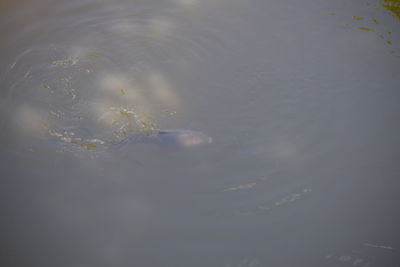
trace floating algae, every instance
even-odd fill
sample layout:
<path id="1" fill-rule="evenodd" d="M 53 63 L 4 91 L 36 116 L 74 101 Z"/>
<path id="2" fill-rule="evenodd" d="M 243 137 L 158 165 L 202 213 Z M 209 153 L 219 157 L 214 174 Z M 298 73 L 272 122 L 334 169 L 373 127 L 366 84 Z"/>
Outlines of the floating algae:
<path id="1" fill-rule="evenodd" d="M 102 57 L 98 55 L 93 53 L 86 54 L 88 55 L 86 56 L 91 57 L 97 59 L 101 58 Z"/>
<path id="2" fill-rule="evenodd" d="M 387 10 L 391 12 L 395 15 L 396 18 L 400 20 L 400 0 L 382 0 L 383 3 L 380 5 L 383 7 Z"/>
<path id="3" fill-rule="evenodd" d="M 64 143 L 74 144 L 75 145 L 79 146 L 88 150 L 91 150 L 95 148 L 99 145 L 103 145 L 106 143 L 105 142 L 99 139 L 87 139 L 80 137 L 76 137 L 76 136 L 75 132 L 71 131 L 61 131 L 61 132 L 51 129 L 48 130 L 49 135 L 56 138 Z"/>
<path id="4" fill-rule="evenodd" d="M 159 129 L 156 123 L 154 116 L 150 114 L 142 112 L 137 109 L 130 107 L 109 107 L 100 117 L 97 121 L 99 122 L 103 122 L 110 125 L 111 128 L 113 128 L 113 140 L 121 140 L 131 133 L 140 132 L 149 132 L 154 131 Z"/>
<path id="5" fill-rule="evenodd" d="M 49 58 L 50 77 L 46 76 L 38 86 L 46 96 L 45 100 L 49 101 L 48 124 L 44 132 L 50 140 L 50 144 L 55 144 L 58 151 L 75 153 L 79 154 L 85 151 L 90 151 L 90 155 L 96 155 L 106 150 L 113 144 L 128 138 L 133 135 L 138 136 L 156 133 L 159 140 L 178 140 L 189 146 L 198 144 L 192 140 L 199 140 L 199 135 L 191 139 L 190 136 L 196 136 L 190 131 L 161 131 L 155 119 L 159 117 L 163 118 L 176 114 L 176 104 L 164 103 L 163 98 L 171 91 L 162 77 L 151 75 L 147 78 L 151 83 L 154 94 L 150 93 L 141 95 L 140 84 L 136 85 L 138 81 L 129 78 L 125 78 L 123 74 L 117 75 L 109 82 L 100 79 L 100 86 L 106 87 L 107 91 L 96 90 L 99 86 L 93 83 L 92 79 L 98 79 L 100 75 L 87 75 L 87 73 L 96 73 L 98 66 L 103 71 L 104 66 L 100 65 L 102 56 L 85 50 L 80 50 L 73 54 L 58 58 Z M 160 92 L 156 90 L 164 87 L 168 89 Z M 107 61 L 103 61 L 106 67 Z M 112 70 L 106 70 L 112 74 Z"/>
<path id="6" fill-rule="evenodd" d="M 66 67 L 75 65 L 78 61 L 79 60 L 78 57 L 69 57 L 64 59 L 58 60 L 54 60 L 51 64 L 53 65 L 51 66 L 56 66 L 60 67 L 61 66 Z"/>
<path id="7" fill-rule="evenodd" d="M 370 32 L 374 32 L 374 29 L 365 27 L 356 27 L 361 30 Z"/>
<path id="8" fill-rule="evenodd" d="M 353 19 L 357 21 L 360 21 L 365 19 L 362 17 L 357 16 L 353 16 Z"/>
<path id="9" fill-rule="evenodd" d="M 362 16 L 362 14 L 352 15 L 352 17 L 354 24 L 346 23 L 345 25 L 352 28 L 371 33 L 375 33 L 379 38 L 383 40 L 385 44 L 391 46 L 389 49 L 389 54 L 397 54 L 396 51 L 397 47 L 393 48 L 396 44 L 396 32 L 384 28 L 388 27 L 383 18 L 378 19 L 373 17 L 369 17 L 370 14 Z M 384 10 L 389 11 L 379 15 L 381 17 L 387 13 L 393 15 L 396 21 L 393 21 L 396 23 L 400 18 L 400 0 L 379 0 L 374 3 L 367 3 L 368 6 L 371 6 L 371 12 L 381 12 Z M 327 14 L 334 13 L 332 12 Z"/>
<path id="10" fill-rule="evenodd" d="M 122 88 L 120 88 L 120 92 L 124 97 L 126 94 L 126 93 L 124 89 Z"/>

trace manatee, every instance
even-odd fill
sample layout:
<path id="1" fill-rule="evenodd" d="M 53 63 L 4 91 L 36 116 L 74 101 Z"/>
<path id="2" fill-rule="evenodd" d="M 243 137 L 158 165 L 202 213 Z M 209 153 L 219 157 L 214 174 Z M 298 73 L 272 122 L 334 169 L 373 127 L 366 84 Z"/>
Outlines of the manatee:
<path id="1" fill-rule="evenodd" d="M 134 133 L 129 136 L 116 144 L 118 148 L 126 146 L 130 144 L 137 144 L 144 143 L 155 144 L 162 147 L 177 148 L 193 148 L 202 146 L 208 144 L 212 143 L 212 138 L 200 132 L 196 131 L 180 129 L 173 129 L 169 130 L 159 130 L 146 132 Z"/>

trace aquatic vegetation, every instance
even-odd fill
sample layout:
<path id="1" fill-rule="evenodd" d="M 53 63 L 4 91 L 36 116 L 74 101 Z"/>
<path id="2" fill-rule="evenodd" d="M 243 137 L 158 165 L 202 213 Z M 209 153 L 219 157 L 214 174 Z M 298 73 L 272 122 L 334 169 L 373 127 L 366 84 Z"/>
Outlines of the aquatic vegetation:
<path id="1" fill-rule="evenodd" d="M 394 14 L 396 18 L 400 20 L 400 0 L 382 0 L 383 3 L 381 5 L 387 10 L 393 13 Z"/>
<path id="2" fill-rule="evenodd" d="M 120 88 L 120 92 L 124 97 L 126 94 L 126 93 L 124 89 L 122 88 Z"/>
<path id="3" fill-rule="evenodd" d="M 357 21 L 360 21 L 365 19 L 362 17 L 357 16 L 353 16 L 353 19 Z"/>
<path id="4" fill-rule="evenodd" d="M 101 60 L 104 56 L 79 47 L 67 49 L 67 55 L 64 51 L 56 51 L 55 55 L 51 55 L 43 65 L 42 78 L 36 77 L 39 81 L 32 86 L 35 90 L 31 90 L 44 110 L 39 112 L 37 118 L 31 119 L 33 112 L 21 112 L 20 121 L 29 127 L 30 132 L 48 136 L 50 146 L 55 144 L 56 149 L 63 152 L 67 151 L 77 153 L 84 151 L 99 151 L 113 143 L 123 140 L 136 133 L 150 133 L 159 132 L 160 128 L 156 119 L 165 118 L 176 114 L 180 104 L 180 100 L 164 73 L 147 69 L 132 77 L 131 73 L 120 73 L 108 68 L 113 64 L 107 65 L 110 59 Z M 162 134 L 163 139 L 176 137 L 187 146 L 197 146 L 196 141 L 202 138 L 190 138 L 190 134 L 182 132 L 178 135 L 170 135 L 166 132 Z M 34 127 L 37 123 L 29 123 L 29 121 L 41 121 L 40 126 Z M 32 107 L 34 111 L 40 108 Z"/>
<path id="5" fill-rule="evenodd" d="M 392 46 L 396 45 L 395 39 L 400 37 L 394 35 L 394 31 L 386 29 L 387 25 L 385 25 L 384 19 L 379 19 L 379 20 L 375 17 L 371 17 L 370 13 L 363 16 L 359 14 L 352 16 L 353 22 L 359 25 L 353 25 L 350 23 L 346 23 L 345 25 L 352 28 L 371 33 L 375 33 L 379 38 L 383 40 L 386 45 Z M 379 16 L 383 15 L 383 11 L 389 11 L 384 13 L 393 15 L 396 21 L 400 20 L 400 0 L 380 0 L 375 3 L 367 2 L 366 5 L 369 6 L 372 12 L 380 13 Z M 391 48 L 388 53 L 397 57 L 400 58 L 399 51 L 396 47 L 396 49 Z M 327 13 L 331 15 L 337 14 L 334 12 Z"/>
<path id="6" fill-rule="evenodd" d="M 90 53 L 85 56 L 96 58 L 94 59 L 99 59 L 102 57 L 98 55 L 93 53 Z"/>
<path id="7" fill-rule="evenodd" d="M 75 132 L 71 131 L 65 131 L 59 132 L 52 129 L 48 129 L 48 133 L 50 136 L 58 138 L 61 141 L 65 143 L 73 144 L 79 146 L 88 150 L 92 150 L 100 145 L 104 145 L 106 143 L 105 142 L 99 139 L 86 139 L 81 137 L 77 137 L 75 136 Z"/>
<path id="8" fill-rule="evenodd" d="M 373 32 L 374 30 L 375 29 L 364 27 L 357 27 L 358 29 L 370 32 Z"/>
<path id="9" fill-rule="evenodd" d="M 75 65 L 78 62 L 79 58 L 77 57 L 69 57 L 64 59 L 54 60 L 51 64 L 51 65 L 60 67 L 61 66 L 66 67 Z"/>

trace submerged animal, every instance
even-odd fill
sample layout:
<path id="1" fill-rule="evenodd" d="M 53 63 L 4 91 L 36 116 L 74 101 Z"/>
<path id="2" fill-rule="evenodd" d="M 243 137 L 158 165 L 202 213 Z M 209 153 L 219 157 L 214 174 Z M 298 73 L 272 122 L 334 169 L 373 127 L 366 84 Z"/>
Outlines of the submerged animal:
<path id="1" fill-rule="evenodd" d="M 190 130 L 178 129 L 174 129 L 172 130 L 159 130 L 147 132 L 134 133 L 118 143 L 117 146 L 120 147 L 130 144 L 146 143 L 155 144 L 163 147 L 180 148 L 193 148 L 212 143 L 213 139 L 210 137 L 200 132 Z"/>

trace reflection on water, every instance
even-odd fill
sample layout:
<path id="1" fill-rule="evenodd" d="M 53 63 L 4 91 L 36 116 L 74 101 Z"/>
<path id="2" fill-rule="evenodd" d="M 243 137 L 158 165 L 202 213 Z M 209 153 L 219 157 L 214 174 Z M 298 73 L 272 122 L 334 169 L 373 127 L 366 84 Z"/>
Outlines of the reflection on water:
<path id="1" fill-rule="evenodd" d="M 107 73 L 103 70 L 98 74 L 98 70 L 103 63 L 100 55 L 79 50 L 76 54 L 49 62 L 42 62 L 41 70 L 46 73 L 37 73 L 30 75 L 32 68 L 19 82 L 28 86 L 24 90 L 39 102 L 35 104 L 41 112 L 34 107 L 16 106 L 16 117 L 12 119 L 20 125 L 19 131 L 30 136 L 44 136 L 46 131 L 49 135 L 69 144 L 77 145 L 87 149 L 94 149 L 108 141 L 122 140 L 131 133 L 153 131 L 160 129 L 156 124 L 155 113 L 160 117 L 175 114 L 180 106 L 178 97 L 166 80 L 161 74 L 154 71 L 136 74 L 137 78 L 132 79 L 121 75 L 115 75 Z M 27 94 L 19 93 L 21 98 L 25 98 Z M 84 137 L 80 134 L 85 131 Z M 13 63 L 12 68 L 18 63 Z"/>
<path id="2" fill-rule="evenodd" d="M 150 266 L 223 266 L 238 267 L 285 266 L 398 266 L 400 241 L 396 234 L 398 223 L 398 159 L 400 129 L 398 125 L 399 106 L 397 45 L 399 41 L 398 22 L 390 13 L 376 10 L 382 3 L 340 1 L 322 4 L 315 1 L 164 0 L 62 1 L 45 0 L 27 1 L 0 2 L 1 61 L 0 66 L 0 165 L 2 170 L 0 199 L 2 215 L 1 266 Z"/>

